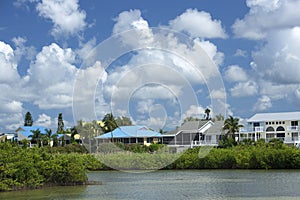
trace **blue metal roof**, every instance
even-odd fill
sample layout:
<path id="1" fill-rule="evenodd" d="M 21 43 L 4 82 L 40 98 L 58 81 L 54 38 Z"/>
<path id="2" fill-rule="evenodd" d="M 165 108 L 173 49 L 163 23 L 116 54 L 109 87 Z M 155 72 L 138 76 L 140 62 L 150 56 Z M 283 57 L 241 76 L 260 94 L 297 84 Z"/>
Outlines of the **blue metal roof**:
<path id="1" fill-rule="evenodd" d="M 20 126 L 20 128 L 18 128 L 16 132 L 18 132 L 22 134 L 23 135 L 28 138 L 29 137 L 33 135 L 34 134 L 30 131 L 34 131 L 38 129 L 39 129 L 42 134 L 46 134 L 46 128 L 42 126 Z"/>
<path id="2" fill-rule="evenodd" d="M 151 130 L 145 126 L 120 126 L 113 131 L 102 135 L 96 137 L 96 139 L 109 139 L 113 137 L 114 138 L 136 138 L 155 137 L 162 137 L 161 133 L 156 132 Z"/>

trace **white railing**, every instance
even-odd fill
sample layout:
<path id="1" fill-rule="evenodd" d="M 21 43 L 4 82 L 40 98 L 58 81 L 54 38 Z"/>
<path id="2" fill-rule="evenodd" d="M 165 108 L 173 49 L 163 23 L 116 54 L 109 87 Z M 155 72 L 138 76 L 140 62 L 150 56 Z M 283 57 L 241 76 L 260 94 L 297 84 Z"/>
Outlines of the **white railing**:
<path id="1" fill-rule="evenodd" d="M 260 126 L 259 127 L 255 127 L 254 131 L 257 132 L 264 132 L 264 127 Z"/>
<path id="2" fill-rule="evenodd" d="M 288 126 L 287 129 L 289 131 L 298 131 L 299 129 L 299 127 L 297 126 Z"/>
<path id="3" fill-rule="evenodd" d="M 197 146 L 212 145 L 218 145 L 217 141 L 209 140 L 204 141 L 206 140 L 201 140 L 199 141 L 193 141 L 191 142 L 191 146 Z"/>

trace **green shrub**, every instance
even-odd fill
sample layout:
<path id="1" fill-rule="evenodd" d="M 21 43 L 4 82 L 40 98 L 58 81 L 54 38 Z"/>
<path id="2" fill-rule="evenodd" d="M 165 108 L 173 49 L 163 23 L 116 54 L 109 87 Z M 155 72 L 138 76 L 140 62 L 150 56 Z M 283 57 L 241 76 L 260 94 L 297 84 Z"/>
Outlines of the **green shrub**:
<path id="1" fill-rule="evenodd" d="M 65 185 L 72 184 L 81 184 L 87 181 L 86 168 L 83 162 L 82 154 L 73 153 L 69 154 L 50 154 L 47 148 L 22 148 L 8 142 L 6 143 L 0 143 L 0 191 L 15 190 L 25 188 L 37 188 L 42 186 L 45 184 Z"/>

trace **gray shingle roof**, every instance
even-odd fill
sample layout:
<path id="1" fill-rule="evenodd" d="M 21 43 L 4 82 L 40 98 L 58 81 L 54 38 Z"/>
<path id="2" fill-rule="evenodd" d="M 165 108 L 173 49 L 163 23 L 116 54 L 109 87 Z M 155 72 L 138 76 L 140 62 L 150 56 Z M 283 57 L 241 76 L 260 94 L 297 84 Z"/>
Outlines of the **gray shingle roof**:
<path id="1" fill-rule="evenodd" d="M 180 130 L 197 130 L 207 123 L 209 121 L 187 121 L 189 122 L 185 122 L 179 129 Z"/>
<path id="2" fill-rule="evenodd" d="M 183 124 L 181 124 L 183 125 L 175 130 L 170 131 L 165 134 L 168 135 L 174 135 L 179 132 L 181 131 L 185 132 L 189 132 L 189 133 L 194 132 L 198 132 L 197 130 L 199 129 L 203 126 L 209 121 L 205 120 L 203 121 L 188 121 Z"/>
<path id="3" fill-rule="evenodd" d="M 207 135 L 216 135 L 225 134 L 225 131 L 223 130 L 222 129 L 224 125 L 224 121 L 215 121 L 213 125 L 204 133 Z"/>

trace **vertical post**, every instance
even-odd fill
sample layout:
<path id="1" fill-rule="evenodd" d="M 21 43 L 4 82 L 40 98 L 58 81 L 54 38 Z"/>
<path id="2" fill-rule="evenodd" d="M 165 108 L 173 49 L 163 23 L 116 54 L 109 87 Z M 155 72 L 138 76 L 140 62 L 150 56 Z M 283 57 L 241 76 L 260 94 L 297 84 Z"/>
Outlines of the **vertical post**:
<path id="1" fill-rule="evenodd" d="M 177 137 L 175 133 L 175 146 L 176 144 L 177 140 L 176 142 L 177 138 L 176 140 Z"/>
<path id="2" fill-rule="evenodd" d="M 98 153 L 98 145 L 99 147 L 98 143 L 98 139 L 96 139 L 96 150 Z"/>

